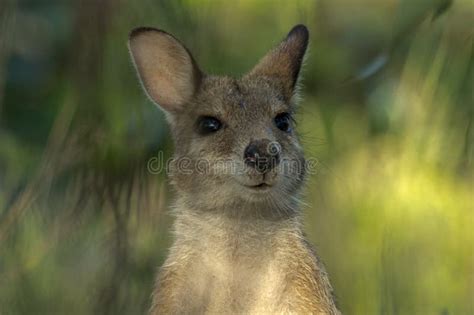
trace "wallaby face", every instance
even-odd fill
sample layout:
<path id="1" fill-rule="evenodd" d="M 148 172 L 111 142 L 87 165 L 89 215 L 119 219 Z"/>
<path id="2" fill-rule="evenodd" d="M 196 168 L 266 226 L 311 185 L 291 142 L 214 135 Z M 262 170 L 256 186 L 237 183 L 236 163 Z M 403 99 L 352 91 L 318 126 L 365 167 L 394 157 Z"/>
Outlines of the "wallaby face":
<path id="1" fill-rule="evenodd" d="M 292 116 L 295 110 L 294 98 L 296 83 L 308 41 L 308 30 L 301 25 L 294 28 L 283 42 L 269 53 L 246 75 L 240 79 L 205 75 L 199 68 L 190 53 L 177 39 L 162 31 L 149 28 L 139 28 L 131 33 L 129 46 L 132 57 L 142 83 L 149 97 L 165 111 L 170 124 L 175 144 L 175 158 L 171 168 L 171 178 L 178 191 L 188 197 L 195 207 L 201 210 L 234 209 L 244 208 L 253 211 L 271 206 L 274 212 L 266 215 L 289 214 L 293 209 L 291 201 L 300 189 L 304 175 L 304 157 L 298 141 Z"/>

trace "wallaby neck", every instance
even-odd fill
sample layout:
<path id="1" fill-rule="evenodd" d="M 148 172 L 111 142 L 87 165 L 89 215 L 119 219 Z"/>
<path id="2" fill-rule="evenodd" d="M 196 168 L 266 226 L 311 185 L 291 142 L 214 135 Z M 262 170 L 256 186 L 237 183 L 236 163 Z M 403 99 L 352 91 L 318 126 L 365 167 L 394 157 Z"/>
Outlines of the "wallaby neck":
<path id="1" fill-rule="evenodd" d="M 283 204 L 267 202 L 263 203 L 242 202 L 242 201 L 228 202 L 211 206 L 207 203 L 202 203 L 197 199 L 189 198 L 185 196 L 181 196 L 176 199 L 173 212 L 176 217 L 185 216 L 197 217 L 197 219 L 202 218 L 209 220 L 215 219 L 221 222 L 226 222 L 235 225 L 243 224 L 248 225 L 256 224 L 261 225 L 269 224 L 272 225 L 281 223 L 284 225 L 290 222 L 300 222 L 300 212 L 298 200 L 297 198 L 287 201 Z"/>
<path id="2" fill-rule="evenodd" d="M 300 217 L 296 211 L 289 215 L 276 214 L 272 215 L 266 215 L 256 212 L 251 215 L 236 215 L 234 211 L 245 211 L 249 212 L 249 210 L 236 209 L 231 211 L 228 209 L 219 212 L 215 211 L 202 211 L 202 209 L 191 208 L 178 203 L 175 208 L 174 214 L 176 215 L 175 228 L 176 241 L 188 241 L 190 242 L 197 241 L 202 243 L 207 241 L 211 242 L 228 241 L 234 244 L 254 244 L 257 248 L 259 244 L 286 235 L 291 235 L 298 236 L 302 234 L 301 230 Z M 266 213 L 272 210 L 270 209 L 259 210 Z"/>

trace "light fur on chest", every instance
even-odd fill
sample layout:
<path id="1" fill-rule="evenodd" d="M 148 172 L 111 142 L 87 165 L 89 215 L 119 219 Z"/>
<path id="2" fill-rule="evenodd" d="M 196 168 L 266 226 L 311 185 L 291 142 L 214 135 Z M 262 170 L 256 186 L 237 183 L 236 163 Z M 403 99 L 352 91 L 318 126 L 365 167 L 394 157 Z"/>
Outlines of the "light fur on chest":
<path id="1" fill-rule="evenodd" d="M 199 217 L 187 214 L 177 218 L 175 226 L 176 241 L 165 264 L 161 270 L 163 286 L 158 285 L 157 290 L 162 290 L 161 294 L 170 294 L 175 302 L 173 312 L 185 314 L 199 313 L 218 314 L 236 313 L 241 314 L 270 314 L 295 313 L 295 305 L 302 305 L 301 301 L 306 299 L 315 305 L 320 302 L 323 304 L 331 300 L 329 284 L 321 272 L 321 284 L 318 288 L 317 263 L 304 245 L 298 223 L 293 220 L 279 222 L 257 221 L 235 221 L 212 215 Z M 166 281 L 173 282 L 172 289 L 167 293 Z M 331 314 L 329 311 L 320 314 Z M 316 295 L 319 290 L 321 296 Z"/>
<path id="2" fill-rule="evenodd" d="M 210 313 L 220 313 L 235 310 L 257 313 L 275 311 L 275 301 L 282 300 L 282 296 L 285 290 L 285 272 L 287 267 L 280 252 L 284 236 L 290 233 L 289 228 L 285 226 L 277 227 L 255 222 L 227 222 L 221 218 L 212 218 L 193 222 L 194 229 L 190 236 L 187 228 L 185 250 L 180 250 L 182 255 L 187 255 L 193 258 L 188 270 L 189 276 L 189 283 L 185 289 L 189 292 L 189 296 L 195 297 L 195 302 L 203 307 Z"/>

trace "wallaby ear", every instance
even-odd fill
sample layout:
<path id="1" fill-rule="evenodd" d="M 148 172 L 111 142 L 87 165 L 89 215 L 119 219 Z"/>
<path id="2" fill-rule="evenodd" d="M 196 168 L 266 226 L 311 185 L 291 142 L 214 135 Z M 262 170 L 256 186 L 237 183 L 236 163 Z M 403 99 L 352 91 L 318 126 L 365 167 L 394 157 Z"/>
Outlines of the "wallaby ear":
<path id="1" fill-rule="evenodd" d="M 146 92 L 152 100 L 166 111 L 171 112 L 176 112 L 182 109 L 186 103 L 190 100 L 198 88 L 202 77 L 202 74 L 188 50 L 175 38 L 171 35 L 161 30 L 144 27 L 134 29 L 130 34 L 128 43 L 130 53 L 139 77 Z"/>
<path id="2" fill-rule="evenodd" d="M 309 33 L 305 25 L 298 25 L 293 28 L 282 42 L 263 57 L 255 67 L 251 70 L 247 76 L 262 76 L 270 78 L 282 91 L 285 97 L 289 100 L 293 96 L 305 53 L 308 45 Z"/>

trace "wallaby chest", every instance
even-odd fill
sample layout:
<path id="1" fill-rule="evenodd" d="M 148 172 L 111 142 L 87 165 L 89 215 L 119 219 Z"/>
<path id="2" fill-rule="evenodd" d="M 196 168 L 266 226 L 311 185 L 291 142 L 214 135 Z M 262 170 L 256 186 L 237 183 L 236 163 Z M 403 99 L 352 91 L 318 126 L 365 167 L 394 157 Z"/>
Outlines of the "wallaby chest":
<path id="1" fill-rule="evenodd" d="M 181 254 L 189 257 L 188 267 L 184 270 L 189 280 L 184 290 L 188 291 L 186 295 L 195 297 L 196 300 L 192 302 L 192 307 L 198 307 L 197 311 L 204 311 L 212 313 L 217 313 L 246 310 L 251 313 L 275 311 L 275 301 L 281 301 L 285 288 L 285 278 L 287 266 L 282 258 L 278 232 L 271 231 L 262 226 L 235 226 L 231 227 L 221 224 L 219 228 L 204 225 L 195 230 L 196 235 L 196 239 L 188 239 L 188 246 L 179 248 L 187 248 L 187 252 Z"/>

